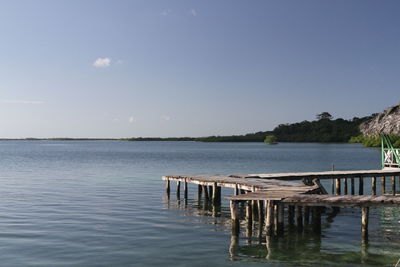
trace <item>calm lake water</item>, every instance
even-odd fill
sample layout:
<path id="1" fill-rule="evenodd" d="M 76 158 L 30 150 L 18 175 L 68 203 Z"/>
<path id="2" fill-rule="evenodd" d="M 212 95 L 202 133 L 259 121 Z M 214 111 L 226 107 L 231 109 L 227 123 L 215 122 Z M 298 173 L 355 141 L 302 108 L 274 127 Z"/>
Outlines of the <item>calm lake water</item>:
<path id="1" fill-rule="evenodd" d="M 323 215 L 322 236 L 315 236 L 311 234 L 287 235 L 272 242 L 274 253 L 268 256 L 264 240 L 259 240 L 257 236 L 249 237 L 242 231 L 237 249 L 232 254 L 228 203 L 224 200 L 222 209 L 215 216 L 197 200 L 197 186 L 189 185 L 189 198 L 187 202 L 176 200 L 174 183 L 170 201 L 165 196 L 165 186 L 160 177 L 166 174 L 234 174 L 300 171 L 319 171 L 330 170 L 333 162 L 337 170 L 366 169 L 379 169 L 380 159 L 379 150 L 352 144 L 305 144 L 289 143 L 272 146 L 258 143 L 137 142 L 96 141 L 1 141 L 0 149 L 0 266 L 224 266 L 300 266 L 359 266 L 364 265 L 393 266 L 400 256 L 400 210 L 396 208 L 372 209 L 370 217 L 370 241 L 367 250 L 360 247 L 360 211 L 356 208 L 345 208 L 334 218 Z M 232 190 L 223 188 L 223 195 L 232 195 Z M 329 183 L 325 185 L 329 192 Z"/>

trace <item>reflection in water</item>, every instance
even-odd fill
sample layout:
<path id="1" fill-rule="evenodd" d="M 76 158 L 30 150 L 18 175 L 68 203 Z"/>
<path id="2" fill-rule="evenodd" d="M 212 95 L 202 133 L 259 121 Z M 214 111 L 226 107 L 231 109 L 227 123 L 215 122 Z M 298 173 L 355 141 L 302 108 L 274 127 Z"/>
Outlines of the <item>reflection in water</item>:
<path id="1" fill-rule="evenodd" d="M 372 265 L 383 266 L 387 265 L 393 266 L 398 258 L 398 254 L 388 255 L 378 248 L 381 242 L 362 240 L 360 230 L 360 213 L 349 208 L 322 208 L 318 211 L 322 213 L 320 225 L 320 235 L 315 229 L 313 215 L 314 209 L 304 210 L 305 215 L 302 224 L 292 223 L 288 225 L 288 207 L 285 207 L 284 217 L 285 227 L 284 231 L 280 233 L 276 232 L 273 236 L 267 236 L 264 229 L 265 225 L 263 216 L 258 216 L 252 212 L 252 216 L 246 216 L 250 209 L 246 211 L 246 205 L 238 205 L 241 231 L 239 234 L 231 233 L 227 249 L 229 259 L 233 261 L 244 261 L 263 262 L 281 265 L 316 265 L 314 266 L 345 264 L 349 266 Z M 219 227 L 220 231 L 230 231 L 231 227 L 230 211 L 226 203 L 217 202 L 215 206 L 211 198 L 203 193 L 194 199 L 172 199 L 165 195 L 164 200 L 168 209 L 178 209 L 183 211 L 186 217 L 198 217 L 203 219 L 208 218 L 207 222 Z M 355 213 L 358 224 L 353 228 L 357 230 L 357 235 L 353 240 L 359 243 L 358 249 L 344 248 L 349 239 L 342 244 L 331 245 L 332 239 L 336 237 L 330 234 L 326 236 L 326 232 L 334 232 L 340 225 L 335 225 L 335 218 L 350 216 Z M 376 212 L 381 212 L 381 227 L 372 233 L 372 239 L 383 238 L 400 243 L 399 227 L 393 225 L 393 220 L 400 222 L 400 208 L 385 208 Z M 254 205 L 251 209 L 253 212 Z"/>

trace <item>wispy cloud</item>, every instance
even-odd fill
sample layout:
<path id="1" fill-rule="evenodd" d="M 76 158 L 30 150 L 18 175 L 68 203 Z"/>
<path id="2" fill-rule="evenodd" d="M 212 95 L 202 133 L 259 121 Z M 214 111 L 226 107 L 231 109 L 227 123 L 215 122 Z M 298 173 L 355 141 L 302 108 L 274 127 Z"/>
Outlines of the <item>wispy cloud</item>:
<path id="1" fill-rule="evenodd" d="M 193 16 L 197 16 L 198 14 L 197 10 L 193 8 L 190 10 L 191 15 Z"/>
<path id="2" fill-rule="evenodd" d="M 106 57 L 107 58 L 98 58 L 94 61 L 93 66 L 99 68 L 109 67 L 111 64 L 111 59 Z"/>
<path id="3" fill-rule="evenodd" d="M 172 120 L 170 119 L 172 118 L 168 115 L 165 115 L 165 114 L 161 116 L 162 119 L 166 121 Z"/>
<path id="4" fill-rule="evenodd" d="M 132 117 L 129 117 L 128 121 L 129 123 L 133 123 L 136 122 L 136 118 L 134 116 L 130 116 Z"/>
<path id="5" fill-rule="evenodd" d="M 2 100 L 2 103 L 11 104 L 42 104 L 46 103 L 44 101 L 30 100 Z"/>
<path id="6" fill-rule="evenodd" d="M 163 16 L 169 16 L 167 15 L 171 14 L 172 10 L 170 9 L 166 9 L 162 11 L 161 14 Z"/>

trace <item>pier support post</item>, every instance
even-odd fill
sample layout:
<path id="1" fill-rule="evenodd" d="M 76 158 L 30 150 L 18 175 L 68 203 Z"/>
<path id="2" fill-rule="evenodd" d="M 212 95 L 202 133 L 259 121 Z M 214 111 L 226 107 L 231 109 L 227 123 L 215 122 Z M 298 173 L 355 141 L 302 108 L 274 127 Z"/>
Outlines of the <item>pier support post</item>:
<path id="1" fill-rule="evenodd" d="M 316 234 L 321 234 L 321 207 L 317 206 L 313 207 L 312 208 L 312 216 L 313 228 L 313 232 Z"/>
<path id="2" fill-rule="evenodd" d="M 166 192 L 169 198 L 170 192 L 170 181 L 168 178 L 166 181 Z"/>
<path id="3" fill-rule="evenodd" d="M 355 185 L 354 178 L 351 178 L 351 195 L 355 195 Z"/>
<path id="4" fill-rule="evenodd" d="M 206 201 L 210 200 L 209 199 L 209 197 L 207 185 L 202 185 L 202 189 L 204 193 L 205 202 Z"/>
<path id="5" fill-rule="evenodd" d="M 294 205 L 289 205 L 288 208 L 288 224 L 289 226 L 293 226 L 294 224 L 295 207 Z"/>
<path id="6" fill-rule="evenodd" d="M 202 187 L 199 183 L 198 188 L 198 199 L 201 199 L 202 193 Z"/>
<path id="7" fill-rule="evenodd" d="M 359 180 L 359 195 L 363 195 L 364 193 L 364 182 L 363 177 L 360 177 Z"/>
<path id="8" fill-rule="evenodd" d="M 277 226 L 276 231 L 278 236 L 282 236 L 284 233 L 284 204 L 282 203 L 278 203 L 277 206 L 277 218 L 278 216 L 277 222 Z"/>
<path id="9" fill-rule="evenodd" d="M 274 209 L 274 205 L 273 201 L 269 200 L 267 200 L 266 203 L 266 211 L 265 228 L 267 237 L 272 235 L 273 233 Z"/>
<path id="10" fill-rule="evenodd" d="M 341 193 L 341 180 L 340 178 L 336 178 L 335 180 L 336 184 L 336 195 L 340 195 Z"/>
<path id="11" fill-rule="evenodd" d="M 210 198 L 212 198 L 213 194 L 213 185 L 209 185 L 208 188 Z"/>
<path id="12" fill-rule="evenodd" d="M 176 192 L 178 200 L 180 197 L 180 189 L 181 181 L 177 181 L 177 187 Z"/>
<path id="13" fill-rule="evenodd" d="M 184 198 L 187 199 L 188 197 L 188 184 L 186 179 L 185 178 L 184 185 Z"/>
<path id="14" fill-rule="evenodd" d="M 381 193 L 382 195 L 386 193 L 385 191 L 386 183 L 386 178 L 387 177 L 383 176 L 381 182 Z"/>
<path id="15" fill-rule="evenodd" d="M 214 205 L 216 205 L 218 201 L 218 197 L 217 196 L 218 192 L 217 188 L 217 184 L 218 183 L 214 182 L 212 188 L 213 188 L 212 191 L 212 200 Z"/>
<path id="16" fill-rule="evenodd" d="M 303 221 L 302 206 L 298 205 L 296 208 L 296 221 L 298 232 L 301 232 L 303 229 Z"/>
<path id="17" fill-rule="evenodd" d="M 238 184 L 235 184 L 235 195 L 239 195 L 240 193 L 239 187 Z"/>
<path id="18" fill-rule="evenodd" d="M 253 220 L 252 212 L 252 208 L 251 201 L 246 201 L 246 209 L 245 207 L 246 214 L 246 218 L 248 222 L 252 222 Z"/>
<path id="19" fill-rule="evenodd" d="M 392 187 L 393 195 L 396 195 L 396 176 L 392 176 Z"/>
<path id="20" fill-rule="evenodd" d="M 361 208 L 362 218 L 361 227 L 362 235 L 362 239 L 363 243 L 369 242 L 368 241 L 368 229 L 369 211 L 369 207 L 367 206 L 362 206 Z"/>
<path id="21" fill-rule="evenodd" d="M 371 184 L 372 182 L 372 187 L 371 185 L 372 189 L 372 195 L 376 195 L 376 177 L 372 177 Z"/>
<path id="22" fill-rule="evenodd" d="M 240 226 L 238 214 L 238 203 L 235 201 L 231 200 L 230 203 L 231 217 L 232 231 L 232 235 L 237 236 L 239 235 L 240 230 Z"/>
<path id="23" fill-rule="evenodd" d="M 263 208 L 264 210 L 264 205 L 262 200 L 258 200 L 257 206 L 258 208 L 258 218 L 260 226 L 259 227 L 261 228 L 263 224 L 264 218 L 264 213 Z"/>
<path id="24" fill-rule="evenodd" d="M 348 179 L 346 178 L 344 178 L 344 194 L 347 195 L 348 193 Z"/>

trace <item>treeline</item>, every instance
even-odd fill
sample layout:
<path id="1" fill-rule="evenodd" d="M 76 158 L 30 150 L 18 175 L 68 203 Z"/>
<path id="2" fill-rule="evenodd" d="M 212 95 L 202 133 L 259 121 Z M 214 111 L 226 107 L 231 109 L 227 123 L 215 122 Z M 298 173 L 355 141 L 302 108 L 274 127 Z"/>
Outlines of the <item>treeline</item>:
<path id="1" fill-rule="evenodd" d="M 377 136 L 376 137 L 372 136 L 370 136 L 359 135 L 351 138 L 349 142 L 352 143 L 360 143 L 364 145 L 364 146 L 373 147 L 380 147 L 381 145 L 381 137 Z M 398 148 L 400 147 L 400 136 L 394 135 L 390 135 L 389 138 L 393 146 L 393 147 Z"/>
<path id="2" fill-rule="evenodd" d="M 267 136 L 274 137 L 274 140 L 281 142 L 348 142 L 352 137 L 360 135 L 359 126 L 361 123 L 369 119 L 377 114 L 361 118 L 354 117 L 352 120 L 346 120 L 341 118 L 333 119 L 333 116 L 327 112 L 323 112 L 316 115 L 316 120 L 312 121 L 306 121 L 295 123 L 278 125 L 276 128 L 271 131 L 260 131 L 255 133 L 251 133 L 243 135 L 219 136 L 197 137 L 198 138 L 186 137 L 158 138 L 145 138 L 143 137 L 124 139 L 128 141 L 187 141 L 210 142 L 263 142 Z"/>

